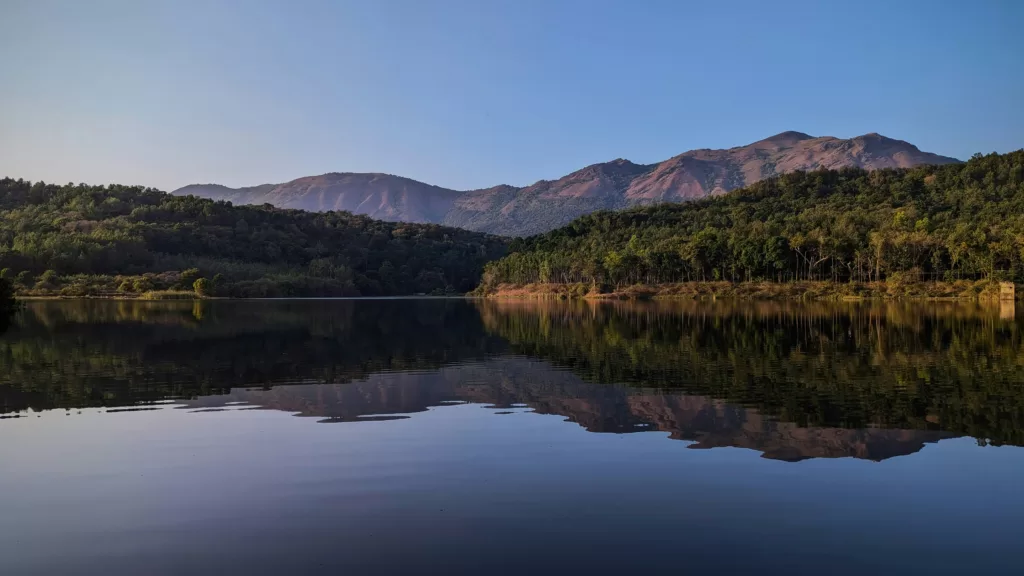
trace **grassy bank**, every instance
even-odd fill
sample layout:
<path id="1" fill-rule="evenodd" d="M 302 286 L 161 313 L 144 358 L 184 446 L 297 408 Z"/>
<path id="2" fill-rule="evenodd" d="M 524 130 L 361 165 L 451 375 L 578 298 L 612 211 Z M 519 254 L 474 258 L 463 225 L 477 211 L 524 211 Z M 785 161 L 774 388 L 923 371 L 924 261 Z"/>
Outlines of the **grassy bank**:
<path id="1" fill-rule="evenodd" d="M 854 283 L 846 282 L 802 282 L 784 283 L 762 282 L 697 282 L 620 286 L 601 286 L 589 284 L 501 284 L 492 289 L 478 291 L 472 295 L 495 298 L 524 299 L 659 299 L 663 298 L 698 299 L 723 298 L 756 299 L 798 299 L 821 300 L 870 299 L 935 299 L 964 300 L 997 299 L 1000 293 L 1000 283 L 983 279 L 976 281 L 964 280 L 951 282 L 917 282 L 911 283 L 889 282 Z M 1016 293 L 1018 300 L 1024 295 L 1024 286 L 1017 286 Z"/>

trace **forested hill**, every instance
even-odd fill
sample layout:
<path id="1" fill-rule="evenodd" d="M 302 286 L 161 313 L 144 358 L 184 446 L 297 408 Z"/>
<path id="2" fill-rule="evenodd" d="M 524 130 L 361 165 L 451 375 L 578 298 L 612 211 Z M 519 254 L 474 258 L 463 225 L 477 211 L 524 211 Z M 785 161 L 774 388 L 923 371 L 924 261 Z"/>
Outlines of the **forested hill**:
<path id="1" fill-rule="evenodd" d="M 80 295 L 113 292 L 131 293 L 171 289 L 192 290 L 196 279 L 207 278 L 203 289 L 223 296 L 309 296 L 376 295 L 465 292 L 478 284 L 483 264 L 504 254 L 506 245 L 501 238 L 437 225 L 382 222 L 344 212 L 314 213 L 263 206 L 241 206 L 189 196 L 173 196 L 153 189 L 123 186 L 52 185 L 3 178 L 0 182 L 0 275 L 11 280 L 21 293 Z"/>
<path id="2" fill-rule="evenodd" d="M 817 280 L 856 281 L 979 278 L 1012 278 L 1024 282 L 1024 154 L 1024 150 L 1002 155 L 974 156 L 968 163 L 873 171 L 854 168 L 782 174 L 717 198 L 588 215 L 552 232 L 512 242 L 508 256 L 487 266 L 484 277 L 484 292 L 502 284 L 556 283 L 627 284 L 719 280 L 768 280 L 772 281 Z"/>

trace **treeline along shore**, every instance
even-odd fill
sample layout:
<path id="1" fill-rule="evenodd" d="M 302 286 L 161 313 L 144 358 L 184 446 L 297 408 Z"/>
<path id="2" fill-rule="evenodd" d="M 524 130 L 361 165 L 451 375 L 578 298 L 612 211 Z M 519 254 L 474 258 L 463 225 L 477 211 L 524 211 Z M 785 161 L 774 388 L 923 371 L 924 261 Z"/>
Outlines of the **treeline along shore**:
<path id="1" fill-rule="evenodd" d="M 147 188 L 123 186 L 56 185 L 9 179 L 0 180 L 0 276 L 21 297 L 274 297 L 474 294 L 513 297 L 654 297 L 825 298 L 870 297 L 1013 298 L 1013 285 L 1024 283 L 1024 152 L 975 156 L 965 163 L 870 171 L 854 168 L 782 174 L 715 198 L 589 214 L 557 230 L 526 238 L 511 239 L 436 225 L 379 221 L 345 212 L 308 212 L 176 196 Z"/>
<path id="2" fill-rule="evenodd" d="M 476 291 L 472 295 L 502 299 L 592 299 L 611 300 L 686 299 L 705 300 L 718 298 L 756 300 L 833 300 L 888 299 L 980 300 L 1024 300 L 1024 285 L 987 280 L 933 281 L 904 281 L 897 282 L 856 282 L 810 281 L 777 282 L 765 281 L 739 281 L 659 283 L 615 286 L 581 283 L 565 284 L 561 283 L 503 284 Z"/>

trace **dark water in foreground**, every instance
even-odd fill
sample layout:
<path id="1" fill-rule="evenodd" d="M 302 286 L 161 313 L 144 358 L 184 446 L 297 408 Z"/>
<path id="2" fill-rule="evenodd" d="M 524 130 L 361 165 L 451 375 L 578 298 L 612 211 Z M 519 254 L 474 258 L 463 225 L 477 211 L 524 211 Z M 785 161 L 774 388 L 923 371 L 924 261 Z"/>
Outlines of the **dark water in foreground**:
<path id="1" fill-rule="evenodd" d="M 695 573 L 830 574 L 1018 574 L 1024 561 L 1024 319 L 1010 307 L 936 303 L 911 305 L 735 303 L 611 304 L 393 300 L 166 303 L 104 302 L 32 303 L 0 340 L 0 574 L 546 574 Z"/>

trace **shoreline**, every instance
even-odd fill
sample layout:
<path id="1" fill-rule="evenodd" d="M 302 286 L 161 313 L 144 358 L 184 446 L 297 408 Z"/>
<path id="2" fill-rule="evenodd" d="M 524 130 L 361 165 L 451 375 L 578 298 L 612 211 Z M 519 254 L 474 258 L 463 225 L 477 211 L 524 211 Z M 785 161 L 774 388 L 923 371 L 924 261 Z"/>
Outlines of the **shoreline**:
<path id="1" fill-rule="evenodd" d="M 493 299 L 560 299 L 610 300 L 707 299 L 726 298 L 752 300 L 824 300 L 841 301 L 910 299 L 915 300 L 958 301 L 1001 300 L 1010 302 L 1024 298 L 1024 286 L 1017 286 L 1013 299 L 1000 294 L 1001 282 L 986 280 L 961 280 L 952 282 L 917 282 L 911 283 L 810 281 L 787 283 L 765 282 L 691 282 L 611 287 L 602 288 L 587 284 L 528 284 L 522 285 L 502 284 L 487 290 L 478 289 L 473 295 Z"/>
<path id="2" fill-rule="evenodd" d="M 951 282 L 915 282 L 911 283 L 807 281 L 787 283 L 767 282 L 689 282 L 611 287 L 586 284 L 503 284 L 487 289 L 480 287 L 470 293 L 439 296 L 417 294 L 386 296 L 354 296 L 340 297 L 306 296 L 248 298 L 203 295 L 182 291 L 170 291 L 139 294 L 89 294 L 67 295 L 28 294 L 15 296 L 20 302 L 74 300 L 135 301 L 148 302 L 164 301 L 337 300 L 408 299 L 495 299 L 518 300 L 708 300 L 718 299 L 763 300 L 857 301 L 868 300 L 994 301 L 1008 301 L 1024 300 L 1024 285 L 1015 287 L 1013 299 L 1000 294 L 1001 282 L 985 280 L 962 280 Z"/>
<path id="3" fill-rule="evenodd" d="M 482 297 L 470 294 L 445 296 L 413 295 L 381 296 L 315 296 L 267 297 L 231 297 L 203 296 L 167 298 L 150 298 L 134 296 L 109 295 L 15 295 L 16 300 L 22 302 L 45 301 L 67 301 L 86 300 L 150 302 L 189 301 L 274 301 L 297 300 L 374 300 L 417 299 L 428 300 L 463 299 L 478 299 Z"/>
<path id="4" fill-rule="evenodd" d="M 66 295 L 54 294 L 14 294 L 16 299 L 23 302 L 32 301 L 81 300 L 137 301 L 182 301 L 205 300 L 218 300 L 227 298 L 205 295 L 200 295 L 193 292 L 179 291 L 154 291 L 140 294 L 110 294 L 106 293 Z"/>

